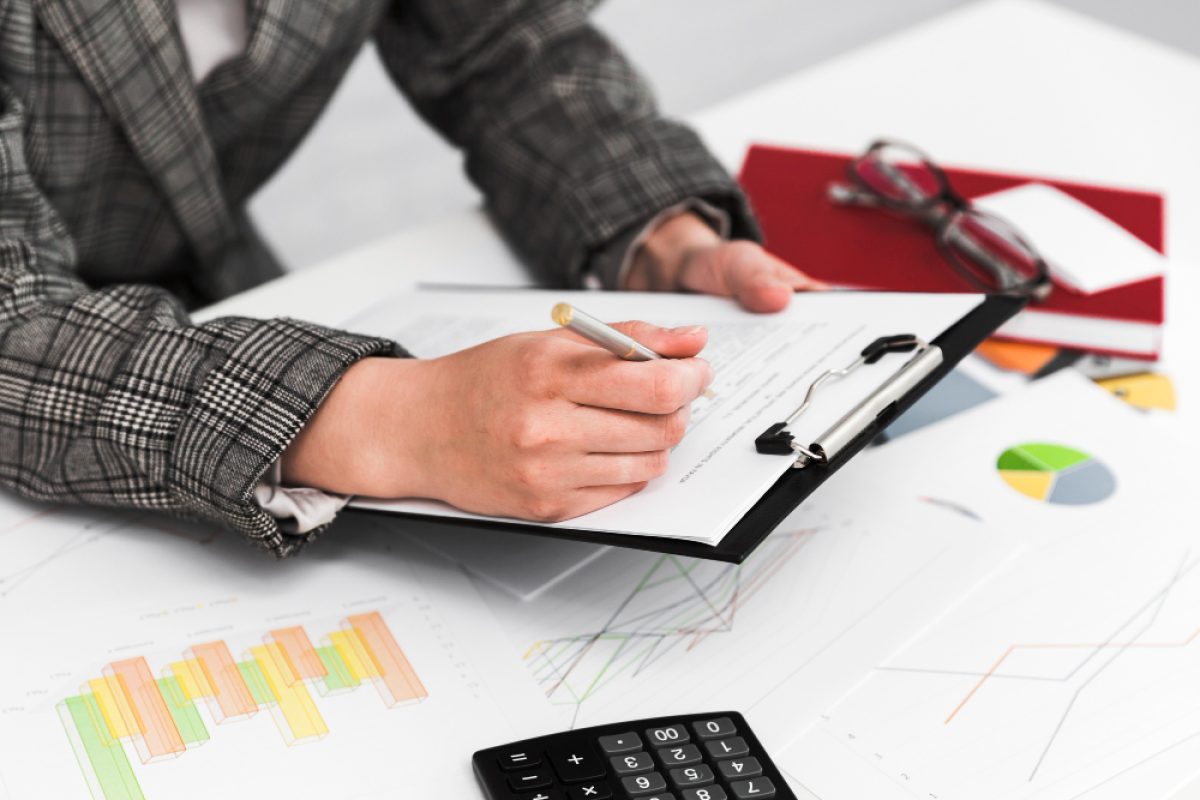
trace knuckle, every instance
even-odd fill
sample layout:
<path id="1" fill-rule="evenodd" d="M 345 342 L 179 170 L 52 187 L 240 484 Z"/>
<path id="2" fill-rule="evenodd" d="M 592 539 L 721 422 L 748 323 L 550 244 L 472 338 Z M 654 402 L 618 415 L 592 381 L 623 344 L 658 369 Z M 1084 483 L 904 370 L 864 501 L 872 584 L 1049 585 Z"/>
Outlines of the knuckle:
<path id="1" fill-rule="evenodd" d="M 553 434 L 539 416 L 533 413 L 523 413 L 518 415 L 512 427 L 511 436 L 511 442 L 518 451 L 530 451 L 539 449 L 553 440 Z"/>
<path id="2" fill-rule="evenodd" d="M 669 452 L 665 450 L 652 453 L 648 459 L 648 471 L 652 477 L 659 477 L 665 474 L 669 466 Z"/>
<path id="3" fill-rule="evenodd" d="M 665 448 L 673 447 L 681 441 L 686 432 L 688 421 L 688 414 L 681 410 L 663 417 L 662 428 L 662 441 Z"/>
<path id="4" fill-rule="evenodd" d="M 677 365 L 660 362 L 663 368 L 658 369 L 654 378 L 651 399 L 655 410 L 661 413 L 668 413 L 673 412 L 684 405 L 684 382 L 678 370 L 673 368 Z"/>
<path id="5" fill-rule="evenodd" d="M 520 349 L 517 356 L 518 376 L 525 389 L 539 395 L 549 393 L 555 388 L 558 371 L 554 369 L 555 347 L 557 343 L 549 337 L 535 337 L 531 336 Z"/>
<path id="6" fill-rule="evenodd" d="M 540 522 L 557 522 L 567 518 L 568 514 L 567 504 L 564 499 L 557 497 L 545 496 L 529 497 L 524 504 L 523 513 L 528 518 Z"/>
<path id="7" fill-rule="evenodd" d="M 530 459 L 516 462 L 512 468 L 516 483 L 524 490 L 536 495 L 544 490 L 547 484 L 550 472 L 542 461 L 534 459 Z"/>

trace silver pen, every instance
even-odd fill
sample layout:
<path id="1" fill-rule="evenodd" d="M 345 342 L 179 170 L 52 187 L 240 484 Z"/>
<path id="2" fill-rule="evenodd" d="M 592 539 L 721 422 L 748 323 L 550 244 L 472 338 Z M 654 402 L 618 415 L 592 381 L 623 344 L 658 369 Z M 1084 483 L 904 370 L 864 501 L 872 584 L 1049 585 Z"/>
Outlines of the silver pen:
<path id="1" fill-rule="evenodd" d="M 558 303 L 552 308 L 551 317 L 555 323 L 574 332 L 607 350 L 619 358 L 630 361 L 643 361 L 658 360 L 664 358 L 660 354 L 600 320 L 567 303 Z M 703 396 L 710 399 L 716 396 L 711 390 L 705 390 Z"/>

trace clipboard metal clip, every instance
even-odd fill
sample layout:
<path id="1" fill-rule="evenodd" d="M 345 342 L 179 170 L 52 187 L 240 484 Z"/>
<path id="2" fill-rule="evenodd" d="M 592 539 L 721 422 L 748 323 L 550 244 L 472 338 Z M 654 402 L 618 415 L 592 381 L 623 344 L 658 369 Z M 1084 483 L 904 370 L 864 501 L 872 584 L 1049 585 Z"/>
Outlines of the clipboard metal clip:
<path id="1" fill-rule="evenodd" d="M 943 356 L 941 349 L 911 334 L 880 337 L 866 347 L 855 361 L 844 368 L 828 370 L 813 381 L 799 407 L 785 420 L 772 425 L 755 440 L 756 450 L 762 454 L 795 456 L 794 468 L 802 468 L 813 463 L 828 463 L 844 448 L 942 364 Z M 851 374 L 863 366 L 876 363 L 888 354 L 916 351 L 914 355 L 886 381 L 808 446 L 799 444 L 789 429 L 812 404 L 814 395 L 823 385 Z"/>

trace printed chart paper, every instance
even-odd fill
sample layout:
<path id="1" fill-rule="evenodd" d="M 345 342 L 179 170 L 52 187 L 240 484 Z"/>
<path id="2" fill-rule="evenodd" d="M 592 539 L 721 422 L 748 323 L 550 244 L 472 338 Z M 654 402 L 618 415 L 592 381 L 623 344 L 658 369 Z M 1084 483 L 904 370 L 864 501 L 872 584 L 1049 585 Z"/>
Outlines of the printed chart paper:
<path id="1" fill-rule="evenodd" d="M 1193 513 L 1194 471 L 1186 466 L 1192 450 L 1170 435 L 1167 427 L 1134 411 L 1078 377 L 1066 373 L 926 431 L 922 437 L 881 450 L 873 468 L 924 453 L 926 467 L 903 483 L 923 487 L 930 497 L 987 521 L 991 533 L 1028 544 L 1028 550 L 899 653 L 878 663 L 868 679 L 824 715 L 821 722 L 779 757 L 787 770 L 822 800 L 937 798 L 941 800 L 1055 800 L 1162 797 L 1200 771 L 1200 544 Z"/>
<path id="2" fill-rule="evenodd" d="M 166 534 L 155 518 L 133 519 L 93 512 L 90 517 L 5 500 L 0 503 L 0 633 L 9 646 L 0 649 L 0 782 L 11 798 L 84 797 L 111 800 L 276 796 L 296 798 L 472 797 L 477 790 L 470 766 L 471 751 L 549 730 L 552 719 L 519 665 L 494 657 L 507 649 L 491 613 L 461 571 L 371 520 L 347 521 L 300 559 L 274 563 L 231 537 L 188 528 Z"/>

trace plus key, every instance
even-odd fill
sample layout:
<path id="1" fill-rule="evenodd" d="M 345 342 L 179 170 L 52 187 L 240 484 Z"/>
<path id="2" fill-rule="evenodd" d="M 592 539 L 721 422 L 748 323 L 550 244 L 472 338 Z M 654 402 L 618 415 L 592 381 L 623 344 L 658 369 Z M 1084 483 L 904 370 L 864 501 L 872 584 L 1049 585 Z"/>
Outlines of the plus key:
<path id="1" fill-rule="evenodd" d="M 549 762 L 559 779 L 564 783 L 571 784 L 595 781 L 606 776 L 607 771 L 599 755 L 587 741 L 578 741 L 564 746 L 553 748 L 547 752 Z"/>

